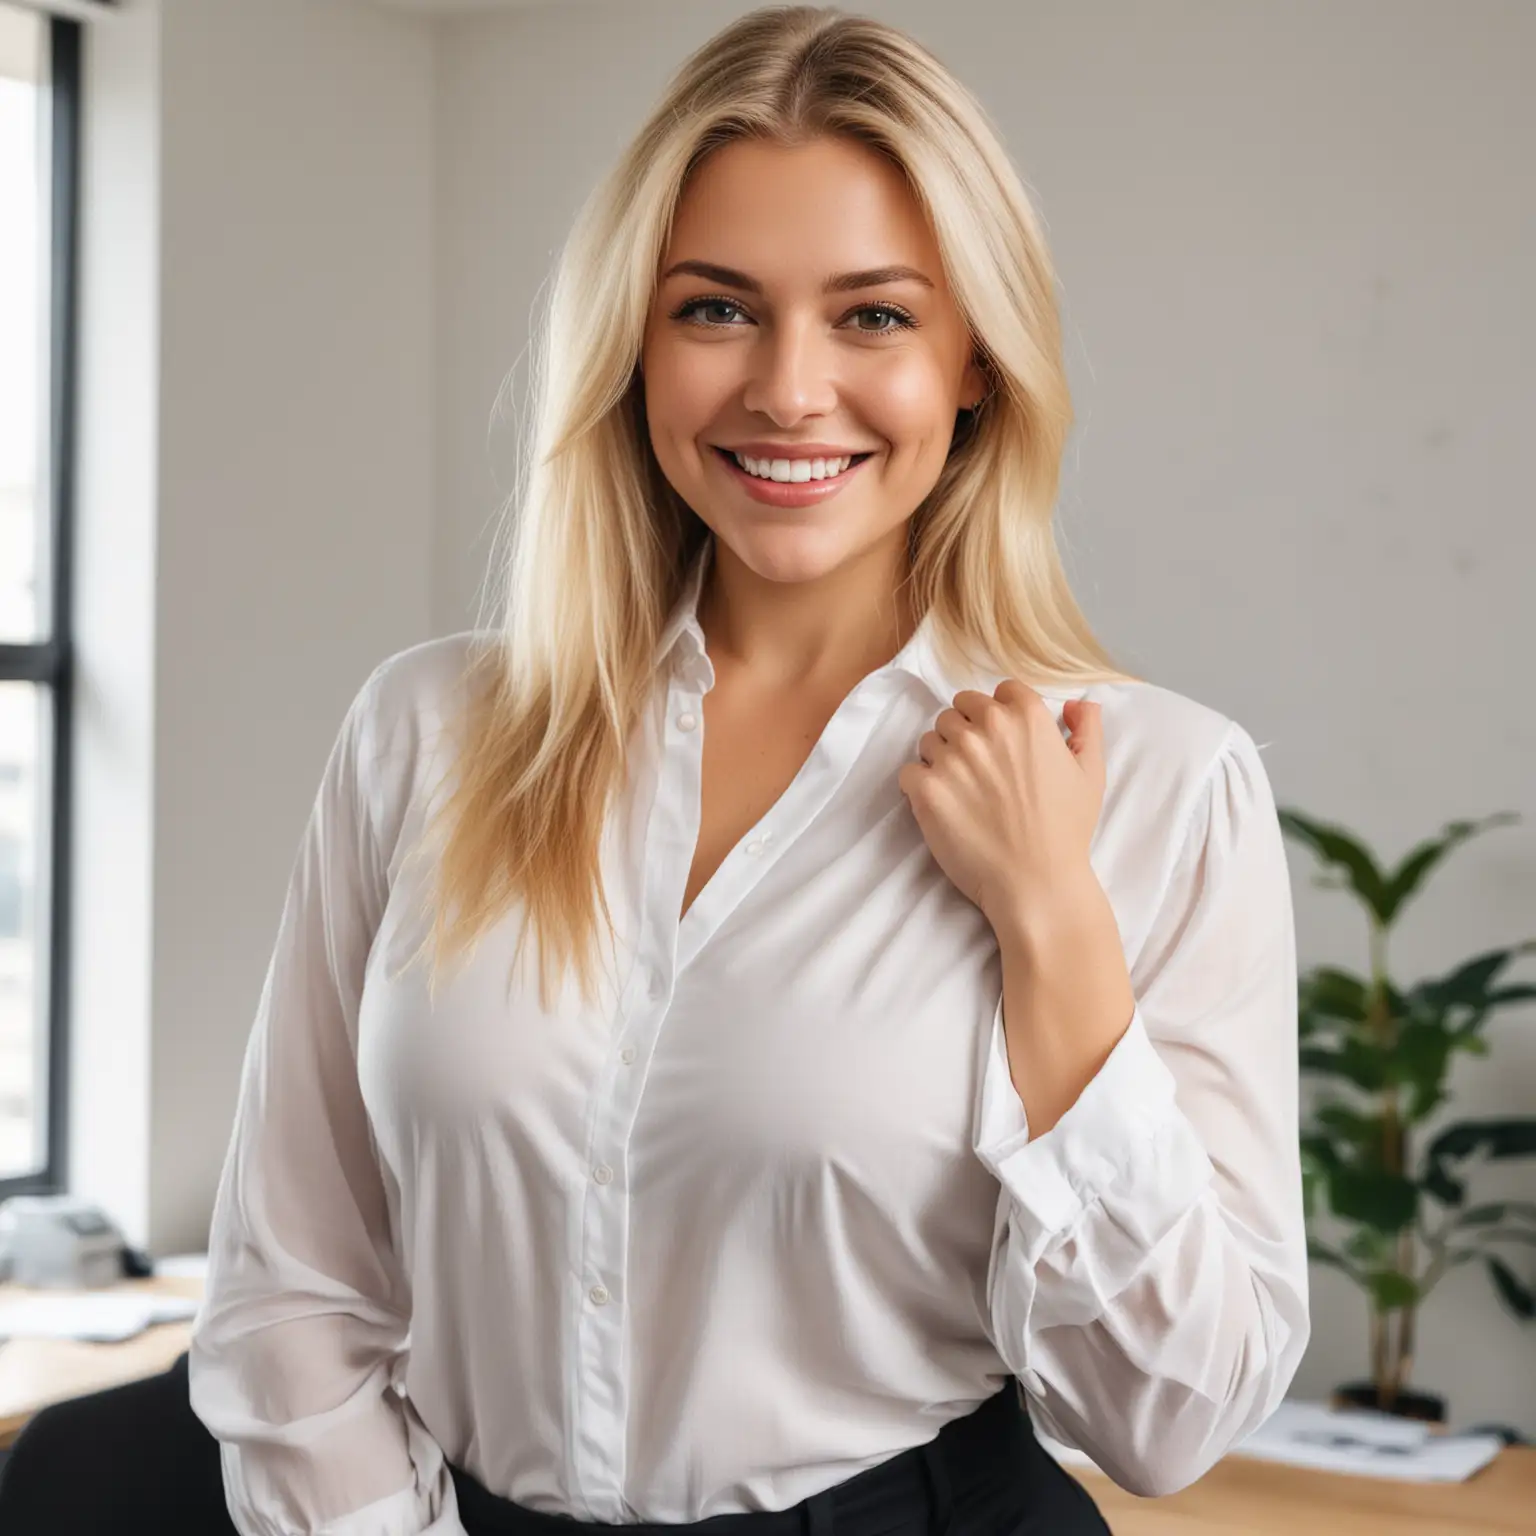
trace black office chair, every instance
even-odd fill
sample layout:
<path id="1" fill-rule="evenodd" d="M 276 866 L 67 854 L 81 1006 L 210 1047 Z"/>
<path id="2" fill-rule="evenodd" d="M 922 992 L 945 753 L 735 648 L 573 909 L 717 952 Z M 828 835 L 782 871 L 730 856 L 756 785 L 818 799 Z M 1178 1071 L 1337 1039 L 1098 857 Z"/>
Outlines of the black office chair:
<path id="1" fill-rule="evenodd" d="M 220 1536 L 238 1536 L 226 1506 L 218 1443 L 190 1408 L 187 1355 L 185 1351 L 170 1368 L 157 1375 L 49 1405 L 27 1420 L 0 1475 L 0 1532 L 5 1536 Z"/>

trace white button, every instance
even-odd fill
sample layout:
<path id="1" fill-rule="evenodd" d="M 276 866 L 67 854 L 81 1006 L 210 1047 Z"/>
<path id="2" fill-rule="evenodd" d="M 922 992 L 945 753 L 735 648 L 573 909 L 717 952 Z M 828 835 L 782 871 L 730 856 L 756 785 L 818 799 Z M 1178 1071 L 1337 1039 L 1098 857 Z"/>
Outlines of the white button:
<path id="1" fill-rule="evenodd" d="M 608 1165 L 600 1164 L 593 1169 L 593 1178 L 600 1184 L 606 1184 L 610 1182 L 613 1176 L 612 1170 Z"/>
<path id="2" fill-rule="evenodd" d="M 634 1047 L 630 1046 L 626 1046 L 620 1052 L 620 1060 L 625 1064 L 632 1064 L 636 1058 L 636 1051 Z"/>
<path id="3" fill-rule="evenodd" d="M 589 1297 L 595 1305 L 604 1305 L 610 1300 L 610 1295 L 607 1289 L 601 1284 L 592 1286 L 589 1292 Z"/>
<path id="4" fill-rule="evenodd" d="M 765 830 L 759 834 L 761 841 L 765 843 L 771 841 L 774 835 L 771 830 Z"/>
<path id="5" fill-rule="evenodd" d="M 677 717 L 676 722 L 679 729 L 686 732 L 694 730 L 697 724 L 697 717 L 692 712 L 684 712 Z"/>
<path id="6" fill-rule="evenodd" d="M 745 851 L 750 855 L 754 856 L 758 854 L 762 851 L 763 845 L 762 841 L 754 840 L 746 844 Z"/>

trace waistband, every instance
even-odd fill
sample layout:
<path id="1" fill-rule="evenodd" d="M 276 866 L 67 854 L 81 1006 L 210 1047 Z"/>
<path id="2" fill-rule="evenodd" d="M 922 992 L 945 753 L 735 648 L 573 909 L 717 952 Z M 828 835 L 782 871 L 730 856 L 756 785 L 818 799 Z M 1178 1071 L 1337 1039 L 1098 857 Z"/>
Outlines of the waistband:
<path id="1" fill-rule="evenodd" d="M 946 1423 L 932 1440 L 900 1453 L 784 1510 L 728 1512 L 681 1524 L 589 1522 L 565 1514 L 532 1510 L 491 1492 L 461 1468 L 449 1463 L 459 1502 L 460 1518 L 470 1536 L 598 1536 L 619 1531 L 626 1536 L 666 1536 L 684 1528 L 693 1536 L 868 1536 L 913 1528 L 913 1510 L 928 1507 L 930 1536 L 950 1536 L 956 1499 L 978 1490 L 997 1490 L 1000 1496 L 1044 1456 L 1013 1380 L 968 1413 Z"/>

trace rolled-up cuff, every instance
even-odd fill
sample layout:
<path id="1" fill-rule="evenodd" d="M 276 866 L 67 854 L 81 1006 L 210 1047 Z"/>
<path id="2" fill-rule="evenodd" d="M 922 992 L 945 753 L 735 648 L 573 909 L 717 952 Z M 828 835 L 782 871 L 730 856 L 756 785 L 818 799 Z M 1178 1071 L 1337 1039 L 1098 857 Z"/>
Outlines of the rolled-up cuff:
<path id="1" fill-rule="evenodd" d="M 1157 1160 L 1165 1172 L 1175 1171 L 1178 1187 L 1159 1191 L 1171 1206 L 1194 1204 L 1211 1173 L 1211 1164 L 1183 1119 L 1175 1099 L 1175 1079 L 1150 1042 L 1139 1007 L 1101 1068 L 1054 1127 L 1039 1137 L 1030 1137 L 1025 1110 L 1010 1075 L 1000 1001 L 983 1083 L 976 1154 L 1011 1197 L 1019 1227 L 1029 1235 L 1030 1258 L 1038 1257 L 1051 1238 L 1073 1224 L 1082 1210 L 1121 1177 L 1141 1153 L 1150 1151 L 1154 1141 L 1173 1142 L 1181 1155 Z"/>

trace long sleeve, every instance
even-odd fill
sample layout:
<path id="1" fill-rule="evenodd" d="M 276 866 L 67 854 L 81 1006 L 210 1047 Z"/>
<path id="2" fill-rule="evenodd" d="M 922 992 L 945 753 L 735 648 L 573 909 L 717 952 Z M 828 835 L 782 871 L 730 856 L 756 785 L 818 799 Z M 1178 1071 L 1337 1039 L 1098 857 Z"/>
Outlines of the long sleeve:
<path id="1" fill-rule="evenodd" d="M 233 1133 L 215 1197 L 205 1298 L 193 1328 L 189 1364 L 191 1406 L 219 1442 L 228 1510 L 243 1536 L 463 1536 L 452 1482 L 441 1450 L 393 1383 L 393 1372 L 409 1342 L 410 1293 L 391 1235 L 383 1175 L 360 1091 L 356 1060 L 358 1011 L 368 953 L 387 897 L 386 870 L 370 814 L 369 772 L 375 762 L 373 718 L 382 666 L 354 697 L 333 747 L 292 869 L 276 939 L 243 1062 Z"/>
<path id="2" fill-rule="evenodd" d="M 1161 1495 L 1192 1483 L 1272 1410 L 1289 1386 L 1310 1332 L 1297 1125 L 1297 982 L 1292 894 L 1272 788 L 1249 734 L 1233 721 L 1190 809 L 1186 832 L 1131 968 L 1136 1007 L 1129 1029 L 1074 1105 L 1047 1133 L 1032 1139 L 1009 1073 L 999 1008 L 978 1100 L 974 1150 L 1002 1184 L 987 1298 L 999 1352 L 1022 1383 L 1043 1430 L 1083 1450 L 1119 1484 L 1140 1495 Z"/>

